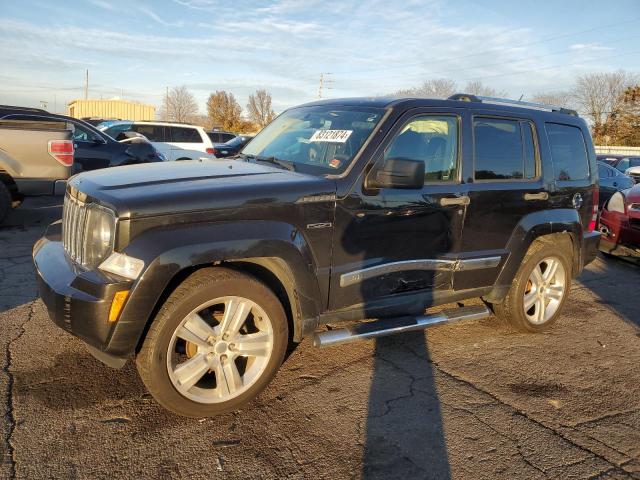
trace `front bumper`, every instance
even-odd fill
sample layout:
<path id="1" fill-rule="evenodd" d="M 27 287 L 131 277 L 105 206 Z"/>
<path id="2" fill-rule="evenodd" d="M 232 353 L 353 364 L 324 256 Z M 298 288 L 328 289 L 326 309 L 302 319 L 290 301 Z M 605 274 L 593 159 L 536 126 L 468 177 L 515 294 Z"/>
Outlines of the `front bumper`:
<path id="1" fill-rule="evenodd" d="M 123 366 L 128 356 L 113 345 L 122 345 L 122 339 L 118 337 L 117 322 L 110 323 L 108 319 L 111 303 L 116 292 L 131 289 L 132 281 L 97 271 L 86 271 L 81 269 L 68 258 L 64 251 L 61 240 L 61 222 L 56 222 L 48 227 L 44 237 L 38 240 L 34 246 L 33 255 L 40 295 L 48 310 L 49 316 L 60 327 L 86 342 L 90 347 L 89 351 L 97 358 L 108 365 L 118 367 Z"/>

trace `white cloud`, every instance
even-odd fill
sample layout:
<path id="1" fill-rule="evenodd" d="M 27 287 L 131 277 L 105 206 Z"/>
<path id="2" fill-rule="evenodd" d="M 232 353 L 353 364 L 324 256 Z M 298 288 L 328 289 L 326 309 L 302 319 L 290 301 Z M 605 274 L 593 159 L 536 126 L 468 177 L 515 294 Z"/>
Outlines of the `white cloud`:
<path id="1" fill-rule="evenodd" d="M 144 6 L 137 6 L 137 10 L 144 14 L 160 25 L 167 27 L 183 27 L 184 25 L 183 21 L 170 22 L 163 19 L 155 12 L 149 8 Z"/>
<path id="2" fill-rule="evenodd" d="M 580 51 L 606 51 L 613 50 L 613 48 L 604 46 L 598 43 L 578 43 L 570 45 L 570 49 Z"/>
<path id="3" fill-rule="evenodd" d="M 107 10 L 114 10 L 114 9 L 113 5 L 104 0 L 88 0 L 89 3 L 100 8 Z"/>

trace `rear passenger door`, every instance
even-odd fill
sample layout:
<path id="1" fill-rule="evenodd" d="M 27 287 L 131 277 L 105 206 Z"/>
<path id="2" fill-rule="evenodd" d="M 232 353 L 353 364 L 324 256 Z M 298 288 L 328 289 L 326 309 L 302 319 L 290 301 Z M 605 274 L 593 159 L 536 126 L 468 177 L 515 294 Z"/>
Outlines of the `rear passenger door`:
<path id="1" fill-rule="evenodd" d="M 466 133 L 471 137 L 472 153 L 465 158 L 464 173 L 468 186 L 469 205 L 466 212 L 460 254 L 461 259 L 478 259 L 475 269 L 461 270 L 455 273 L 454 289 L 461 290 L 492 285 L 507 254 L 507 243 L 522 218 L 533 211 L 546 208 L 549 196 L 541 173 L 538 132 L 533 118 L 507 116 L 490 111 L 475 111 L 467 118 Z"/>

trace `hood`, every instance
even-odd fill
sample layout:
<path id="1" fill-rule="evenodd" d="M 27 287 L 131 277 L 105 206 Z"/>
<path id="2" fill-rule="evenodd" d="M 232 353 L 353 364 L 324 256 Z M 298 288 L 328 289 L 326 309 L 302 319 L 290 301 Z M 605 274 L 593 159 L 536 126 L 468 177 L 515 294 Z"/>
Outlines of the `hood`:
<path id="1" fill-rule="evenodd" d="M 628 168 L 625 170 L 625 174 L 628 175 L 632 173 L 635 174 L 640 174 L 640 166 L 635 166 L 633 167 Z"/>
<path id="2" fill-rule="evenodd" d="M 299 199 L 312 195 L 335 194 L 335 182 L 321 177 L 293 172 L 275 167 L 235 160 L 197 160 L 192 161 L 168 162 L 134 165 L 104 169 L 79 174 L 69 179 L 69 185 L 115 210 L 120 218 L 130 218 L 213 210 L 224 208 L 236 208 L 270 204 L 294 203 Z"/>

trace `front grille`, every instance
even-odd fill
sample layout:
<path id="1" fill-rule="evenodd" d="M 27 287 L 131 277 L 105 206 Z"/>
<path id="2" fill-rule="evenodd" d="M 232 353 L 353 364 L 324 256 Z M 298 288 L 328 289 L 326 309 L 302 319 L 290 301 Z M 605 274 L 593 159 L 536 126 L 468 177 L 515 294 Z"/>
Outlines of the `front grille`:
<path id="1" fill-rule="evenodd" d="M 639 229 L 640 231 L 640 219 L 632 218 L 630 218 L 629 221 L 630 226 L 634 229 Z"/>
<path id="2" fill-rule="evenodd" d="M 636 183 L 640 183 L 640 173 L 630 173 L 629 176 L 631 176 L 635 182 Z"/>
<path id="3" fill-rule="evenodd" d="M 72 196 L 67 192 L 64 199 L 62 225 L 63 247 L 68 256 L 74 261 L 80 264 L 83 264 L 85 222 L 86 223 L 88 211 L 85 203 Z"/>

